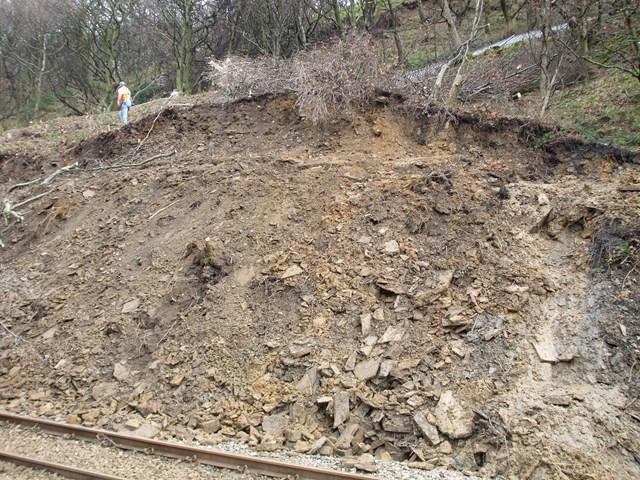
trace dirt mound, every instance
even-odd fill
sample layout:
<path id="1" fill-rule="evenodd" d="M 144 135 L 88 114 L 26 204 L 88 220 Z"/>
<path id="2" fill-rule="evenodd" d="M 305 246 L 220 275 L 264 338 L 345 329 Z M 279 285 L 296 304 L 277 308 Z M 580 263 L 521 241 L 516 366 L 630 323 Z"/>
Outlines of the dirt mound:
<path id="1" fill-rule="evenodd" d="M 637 254 L 615 249 L 636 246 L 639 197 L 632 187 L 640 182 L 640 167 L 599 154 L 550 158 L 523 145 L 517 134 L 463 124 L 447 127 L 382 107 L 317 127 L 299 118 L 292 98 L 262 98 L 235 103 L 170 109 L 120 130 L 82 142 L 74 151 L 81 172 L 56 178 L 55 189 L 19 223 L 0 235 L 7 245 L 1 252 L 3 333 L 0 339 L 0 394 L 4 409 L 114 429 L 154 425 L 162 436 L 212 443 L 235 439 L 265 450 L 282 449 L 331 455 L 373 454 L 380 459 L 410 460 L 424 467 L 443 466 L 480 475 L 516 478 L 631 478 L 640 475 L 638 382 L 637 371 L 639 328 Z M 601 273 L 591 274 L 594 244 L 614 253 Z"/>

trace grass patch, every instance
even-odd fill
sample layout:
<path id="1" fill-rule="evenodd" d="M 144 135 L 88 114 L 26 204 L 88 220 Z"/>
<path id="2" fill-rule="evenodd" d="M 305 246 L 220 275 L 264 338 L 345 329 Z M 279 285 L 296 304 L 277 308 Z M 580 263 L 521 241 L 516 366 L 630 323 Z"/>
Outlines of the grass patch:
<path id="1" fill-rule="evenodd" d="M 597 77 L 580 84 L 558 92 L 552 100 L 548 116 L 559 123 L 564 129 L 581 134 L 585 139 L 626 146 L 635 149 L 640 147 L 640 110 L 638 106 L 640 102 L 640 83 L 629 76 L 609 70 L 605 72 L 600 72 Z"/>

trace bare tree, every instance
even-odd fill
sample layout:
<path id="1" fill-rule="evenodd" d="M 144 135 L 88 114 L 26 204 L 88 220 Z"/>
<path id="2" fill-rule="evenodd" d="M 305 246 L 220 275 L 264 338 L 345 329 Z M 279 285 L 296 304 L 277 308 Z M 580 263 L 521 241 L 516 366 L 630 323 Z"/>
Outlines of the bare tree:
<path id="1" fill-rule="evenodd" d="M 470 45 L 475 39 L 478 33 L 481 19 L 482 19 L 484 2 L 483 0 L 476 0 L 475 9 L 471 32 L 468 39 L 464 44 L 459 53 L 460 63 L 454 79 L 451 86 L 448 99 L 448 103 L 455 101 L 458 97 L 460 90 L 460 88 L 464 80 L 466 71 L 466 65 L 468 60 Z"/>
<path id="2" fill-rule="evenodd" d="M 458 37 L 460 44 L 452 56 L 440 66 L 433 88 L 433 94 L 439 96 L 444 84 L 446 74 L 450 68 L 457 65 L 458 69 L 450 90 L 449 94 L 445 103 L 451 103 L 457 98 L 461 84 L 464 78 L 464 72 L 470 48 L 470 44 L 474 41 L 478 33 L 478 29 L 482 13 L 484 2 L 483 0 L 476 0 L 475 7 L 475 13 L 469 38 L 464 42 Z"/>
<path id="3" fill-rule="evenodd" d="M 399 29 L 398 11 L 398 7 L 394 6 L 394 2 L 391 0 L 385 0 L 384 5 L 385 10 L 389 13 L 391 24 L 391 32 L 392 32 L 397 52 L 397 65 L 402 66 L 405 60 L 405 56 L 403 44 Z"/>
<path id="4" fill-rule="evenodd" d="M 156 0 L 156 26 L 158 30 L 170 43 L 174 61 L 175 75 L 175 87 L 179 92 L 192 93 L 194 86 L 193 68 L 196 55 L 201 47 L 206 45 L 209 32 L 213 27 L 218 14 L 217 3 L 213 0 Z M 204 51 L 202 58 L 209 53 Z"/>
<path id="5" fill-rule="evenodd" d="M 114 88 L 121 76 L 120 65 L 123 53 L 119 48 L 119 42 L 135 0 L 58 0 L 58 5 L 65 51 L 55 57 L 55 78 L 51 83 L 56 95 L 61 102 L 77 113 L 82 114 L 90 111 L 97 107 L 106 110 L 112 106 Z"/>
<path id="6" fill-rule="evenodd" d="M 513 24 L 516 17 L 527 4 L 529 0 L 500 0 L 500 7 L 505 21 L 505 25 L 506 29 L 509 34 L 513 33 L 514 28 Z"/>
<path id="7" fill-rule="evenodd" d="M 53 55 L 54 41 L 53 37 L 57 35 L 58 28 L 51 13 L 53 0 L 46 0 L 39 2 L 32 0 L 25 0 L 21 2 L 3 2 L 0 8 L 5 24 L 0 27 L 3 33 L 0 37 L 0 51 L 2 55 L 0 61 L 0 78 L 4 78 L 8 82 L 16 102 L 15 107 L 28 118 L 34 118 L 40 111 L 46 75 L 51 71 L 51 63 L 50 59 Z"/>
<path id="8" fill-rule="evenodd" d="M 631 76 L 640 82 L 640 3 L 636 0 L 600 0 L 598 15 L 603 21 L 594 22 L 591 30 L 593 42 L 592 47 L 589 52 L 580 51 L 581 56 L 590 63 L 606 69 L 617 70 Z M 584 22 L 591 22 L 587 17 Z"/>
<path id="9" fill-rule="evenodd" d="M 453 14 L 450 7 L 449 0 L 440 0 L 441 12 L 442 17 L 446 22 L 451 38 L 453 48 L 457 50 L 462 46 L 462 41 L 458 32 L 457 25 Z"/>

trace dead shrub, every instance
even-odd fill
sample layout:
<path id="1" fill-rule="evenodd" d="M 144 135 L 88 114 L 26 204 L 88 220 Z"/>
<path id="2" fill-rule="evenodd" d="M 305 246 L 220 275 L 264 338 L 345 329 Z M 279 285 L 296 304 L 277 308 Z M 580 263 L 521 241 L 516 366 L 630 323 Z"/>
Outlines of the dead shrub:
<path id="1" fill-rule="evenodd" d="M 360 33 L 351 35 L 333 44 L 322 46 L 316 49 L 298 54 L 292 61 L 292 76 L 293 89 L 297 96 L 297 104 L 300 114 L 314 122 L 318 122 L 329 117 L 337 112 L 350 113 L 355 109 L 369 103 L 382 83 L 383 78 L 389 74 L 389 67 L 384 65 L 378 57 L 377 49 L 369 35 Z"/>
<path id="2" fill-rule="evenodd" d="M 248 97 L 270 93 L 279 93 L 288 91 L 291 85 L 289 71 L 289 61 L 272 57 L 251 58 L 240 56 L 230 56 L 221 61 L 213 59 L 209 61 L 210 68 L 208 77 L 217 89 L 230 98 Z"/>
<path id="3" fill-rule="evenodd" d="M 231 97 L 238 97 L 274 93 L 293 92 L 297 98 L 297 105 L 300 115 L 316 123 L 326 119 L 337 113 L 350 113 L 355 109 L 367 104 L 380 88 L 384 87 L 386 78 L 390 76 L 390 67 L 384 65 L 378 57 L 377 49 L 370 35 L 360 33 L 351 35 L 344 39 L 307 51 L 301 52 L 291 59 L 228 57 L 224 61 L 210 60 L 209 78 L 221 92 Z"/>
<path id="4" fill-rule="evenodd" d="M 640 224 L 630 225 L 618 219 L 607 221 L 599 228 L 592 244 L 591 253 L 592 267 L 598 270 L 610 271 L 616 269 L 629 273 L 636 269 L 640 260 Z"/>

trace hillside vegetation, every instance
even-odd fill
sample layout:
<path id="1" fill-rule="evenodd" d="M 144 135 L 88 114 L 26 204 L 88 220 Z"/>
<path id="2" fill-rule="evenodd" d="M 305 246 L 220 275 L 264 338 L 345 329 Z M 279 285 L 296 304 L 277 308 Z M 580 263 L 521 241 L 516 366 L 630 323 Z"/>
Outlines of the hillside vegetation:
<path id="1" fill-rule="evenodd" d="M 369 102 L 371 87 L 410 96 L 418 109 L 467 109 L 543 120 L 559 133 L 576 133 L 588 139 L 638 148 L 639 32 L 640 11 L 634 0 L 604 0 L 599 2 L 534 0 L 448 0 L 420 1 L 382 0 L 350 1 L 265 0 L 210 2 L 187 0 L 165 0 L 148 4 L 141 0 L 125 0 L 64 2 L 59 0 L 0 3 L 0 80 L 2 84 L 0 108 L 0 131 L 27 125 L 39 130 L 39 124 L 67 114 L 90 115 L 114 109 L 114 89 L 120 79 L 126 79 L 134 94 L 134 104 L 141 105 L 175 90 L 185 94 L 217 89 L 234 97 L 250 93 L 326 89 L 323 105 L 300 102 L 301 113 L 309 118 L 332 115 L 338 109 Z M 252 74 L 235 76 L 236 85 L 222 82 L 208 60 L 224 63 L 227 58 L 250 66 Z M 535 32 L 534 36 L 504 48 L 494 48 L 474 57 L 472 51 L 523 32 Z M 309 65 L 310 56 L 313 62 L 325 62 L 325 71 L 312 79 L 288 67 L 292 63 Z M 357 60 L 364 52 L 353 39 L 368 36 L 366 61 L 379 67 L 363 73 Z M 337 106 L 330 101 L 347 80 L 355 86 Z M 327 75 L 331 63 L 344 67 L 344 76 Z M 3 152 L 13 149 L 12 141 L 4 141 Z M 47 123 L 42 134 L 58 129 Z M 100 121 L 95 121 L 93 127 L 100 130 Z"/>

